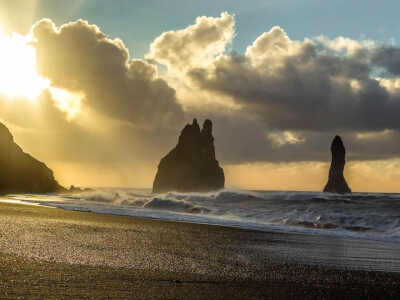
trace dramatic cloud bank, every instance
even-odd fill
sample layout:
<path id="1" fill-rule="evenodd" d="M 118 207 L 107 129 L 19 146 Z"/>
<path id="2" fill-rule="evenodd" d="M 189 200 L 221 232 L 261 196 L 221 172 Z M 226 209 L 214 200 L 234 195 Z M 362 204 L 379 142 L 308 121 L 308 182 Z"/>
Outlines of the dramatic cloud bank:
<path id="1" fill-rule="evenodd" d="M 343 137 L 350 161 L 364 161 L 348 166 L 352 173 L 361 168 L 370 172 L 369 162 L 386 170 L 398 166 L 400 137 L 400 122 L 397 115 L 400 110 L 400 49 L 393 45 L 382 45 L 370 40 L 357 41 L 344 37 L 330 39 L 324 36 L 312 37 L 299 41 L 292 40 L 282 28 L 276 26 L 263 32 L 242 54 L 231 51 L 235 35 L 235 17 L 224 12 L 218 17 L 198 17 L 193 25 L 177 30 L 162 33 L 151 44 L 145 59 L 131 59 L 128 49 L 121 40 L 109 37 L 96 26 L 83 20 L 67 23 L 58 27 L 49 19 L 41 20 L 32 26 L 32 44 L 36 52 L 36 64 L 39 73 L 48 84 L 36 101 L 0 98 L 0 118 L 15 131 L 16 140 L 42 160 L 50 160 L 66 169 L 76 165 L 95 177 L 101 175 L 105 183 L 117 173 L 124 175 L 116 181 L 123 185 L 150 186 L 160 157 L 173 146 L 180 128 L 194 117 L 213 119 L 217 157 L 227 168 L 227 182 L 233 177 L 235 183 L 262 187 L 262 181 L 241 176 L 244 168 L 261 177 L 280 164 L 278 174 L 296 174 L 300 168 L 310 170 L 317 165 L 319 171 L 309 171 L 311 177 L 327 171 L 323 163 L 330 160 L 329 146 L 333 136 L 338 133 Z M 58 89 L 76 97 L 68 103 L 57 93 Z"/>
<path id="2" fill-rule="evenodd" d="M 235 138 L 224 142 L 220 149 L 231 150 L 224 156 L 229 162 L 274 161 L 291 161 L 324 160 L 327 146 L 333 135 L 338 133 L 344 136 L 353 159 L 364 160 L 397 157 L 400 123 L 397 115 L 400 108 L 400 81 L 396 76 L 400 70 L 400 52 L 398 48 L 379 45 L 370 40 L 358 41 L 342 37 L 331 40 L 323 36 L 297 41 L 291 40 L 283 29 L 277 26 L 262 34 L 249 46 L 244 54 L 227 51 L 220 46 L 227 46 L 233 37 L 234 24 L 226 25 L 227 14 L 222 14 L 220 18 L 199 18 L 195 24 L 182 30 L 165 33 L 153 42 L 149 56 L 171 69 L 180 72 L 180 82 L 184 82 L 186 90 L 191 92 L 190 97 L 199 97 L 198 101 L 214 99 L 230 99 L 233 104 L 223 112 L 214 111 L 215 117 L 226 123 L 227 118 L 234 119 Z M 219 45 L 218 52 L 206 56 L 210 59 L 200 64 L 190 55 L 180 55 L 185 46 L 171 47 L 170 43 L 163 41 L 167 34 L 169 41 L 179 40 L 183 36 L 190 39 L 188 44 L 197 46 L 192 53 L 209 53 L 208 49 L 215 43 Z M 175 79 L 169 81 L 173 87 L 180 88 Z M 196 107 L 199 112 L 208 110 Z M 224 140 L 223 132 L 218 140 Z M 179 65 L 175 62 L 180 57 Z M 171 72 L 175 77 L 178 72 Z"/>
<path id="3" fill-rule="evenodd" d="M 398 91 L 391 91 L 381 84 L 379 80 L 371 76 L 374 66 L 373 62 L 379 59 L 381 68 L 386 64 L 386 59 L 376 57 L 385 56 L 386 51 L 377 49 L 371 52 L 362 48 L 352 54 L 346 52 L 340 55 L 310 40 L 302 42 L 291 41 L 280 27 L 276 27 L 259 37 L 247 50 L 244 56 L 235 54 L 221 57 L 205 68 L 192 68 L 187 75 L 198 88 L 212 91 L 217 94 L 228 95 L 263 120 L 269 128 L 283 130 L 298 130 L 321 131 L 337 130 L 344 131 L 376 131 L 388 129 L 399 129 L 400 123 L 397 116 L 400 106 Z M 393 60 L 393 55 L 389 54 L 387 60 Z"/>

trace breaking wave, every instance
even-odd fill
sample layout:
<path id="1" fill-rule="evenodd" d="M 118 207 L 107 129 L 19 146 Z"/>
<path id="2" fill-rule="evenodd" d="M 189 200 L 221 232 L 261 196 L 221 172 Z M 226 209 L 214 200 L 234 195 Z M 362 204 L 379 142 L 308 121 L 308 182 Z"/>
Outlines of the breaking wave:
<path id="1" fill-rule="evenodd" d="M 224 190 L 212 193 L 181 193 L 171 192 L 163 194 L 152 194 L 149 190 L 141 189 L 97 189 L 76 194 L 64 195 L 46 195 L 40 196 L 14 195 L 12 199 L 68 209 L 110 214 L 125 215 L 179 221 L 213 224 L 263 230 L 280 230 L 311 233 L 316 234 L 327 234 L 379 240 L 387 240 L 400 242 L 400 194 L 354 193 L 350 195 L 341 195 L 317 192 L 289 192 L 283 191 L 275 192 L 232 190 Z"/>

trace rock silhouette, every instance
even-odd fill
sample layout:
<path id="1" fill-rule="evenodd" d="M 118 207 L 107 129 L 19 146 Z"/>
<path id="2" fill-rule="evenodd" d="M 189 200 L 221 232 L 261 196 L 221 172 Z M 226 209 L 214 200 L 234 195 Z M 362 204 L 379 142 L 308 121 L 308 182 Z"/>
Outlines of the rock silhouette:
<path id="1" fill-rule="evenodd" d="M 160 161 L 155 179 L 153 185 L 153 193 L 160 193 L 169 191 L 188 192 L 205 192 L 212 191 L 224 188 L 225 179 L 223 170 L 220 166 L 215 156 L 214 139 L 212 133 L 212 122 L 207 119 L 204 123 L 201 131 L 196 119 L 194 119 L 192 124 L 187 124 L 181 132 L 177 146 L 164 157 Z"/>
<path id="2" fill-rule="evenodd" d="M 53 173 L 45 164 L 37 160 L 30 155 L 26 153 L 15 143 L 12 135 L 6 126 L 0 123 L 0 194 L 11 193 L 44 193 L 61 191 L 65 191 L 54 178 Z"/>
<path id="3" fill-rule="evenodd" d="M 348 185 L 345 179 L 343 174 L 345 163 L 345 148 L 341 139 L 340 136 L 336 135 L 331 144 L 332 159 L 330 168 L 328 181 L 324 189 L 324 192 L 336 193 L 343 194 L 347 193 L 351 193 L 351 190 Z"/>

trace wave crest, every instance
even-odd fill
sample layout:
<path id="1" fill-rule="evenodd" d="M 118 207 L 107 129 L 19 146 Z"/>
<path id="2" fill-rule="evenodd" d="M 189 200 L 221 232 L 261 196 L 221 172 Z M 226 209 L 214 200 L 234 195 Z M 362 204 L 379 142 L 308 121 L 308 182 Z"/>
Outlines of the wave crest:
<path id="1" fill-rule="evenodd" d="M 147 216 L 181 221 L 200 222 L 260 229 L 276 228 L 287 230 L 322 232 L 326 233 L 345 234 L 361 237 L 371 236 L 400 242 L 400 198 L 400 194 L 380 194 L 354 193 L 350 195 L 341 195 L 317 192 L 277 192 L 247 191 L 228 189 L 210 193 L 183 193 L 171 192 L 163 194 L 152 194 L 149 190 L 127 189 L 98 189 L 75 194 L 67 195 L 60 195 L 55 203 L 53 198 L 42 197 L 40 201 L 36 198 L 32 201 L 46 205 L 51 205 L 68 209 L 80 210 L 137 216 Z M 31 201 L 25 197 L 18 200 L 25 201 Z"/>

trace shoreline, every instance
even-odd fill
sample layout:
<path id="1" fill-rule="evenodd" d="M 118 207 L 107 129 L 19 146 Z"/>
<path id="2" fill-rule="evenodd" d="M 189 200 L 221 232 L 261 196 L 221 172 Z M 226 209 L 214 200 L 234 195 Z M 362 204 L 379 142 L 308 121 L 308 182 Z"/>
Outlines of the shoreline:
<path id="1" fill-rule="evenodd" d="M 344 239 L 385 243 L 398 243 L 400 246 L 400 239 L 369 232 L 367 227 L 355 226 L 342 227 L 331 224 L 327 224 L 325 228 L 318 224 L 314 224 L 311 222 L 304 222 L 303 226 L 256 223 L 251 221 L 223 219 L 213 215 L 205 216 L 201 214 L 197 214 L 181 212 L 177 212 L 153 209 L 148 210 L 135 206 L 133 210 L 124 211 L 119 207 L 115 210 L 112 204 L 100 202 L 104 207 L 99 207 L 93 206 L 88 208 L 76 206 L 60 202 L 44 201 L 39 198 L 36 201 L 35 197 L 40 197 L 40 195 L 30 194 L 13 194 L 0 198 L 0 202 L 5 203 L 5 202 L 17 204 L 30 205 L 35 205 L 43 207 L 61 209 L 67 211 L 71 211 L 84 212 L 105 215 L 127 217 L 162 221 L 225 227 L 235 229 L 240 229 L 263 232 L 272 232 L 294 234 L 300 234 Z M 28 199 L 15 199 L 12 197 L 22 197 L 28 197 Z M 59 197 L 60 194 L 49 195 Z"/>
<path id="2" fill-rule="evenodd" d="M 391 243 L 400 244 L 400 240 L 390 240 L 383 238 L 379 238 L 375 236 L 355 236 L 348 233 L 343 235 L 343 232 L 327 231 L 333 228 L 322 229 L 318 227 L 307 226 L 303 227 L 291 226 L 267 225 L 255 223 L 247 227 L 242 224 L 238 225 L 232 224 L 222 224 L 207 222 L 183 220 L 164 219 L 160 217 L 146 216 L 124 214 L 100 212 L 89 210 L 70 209 L 66 208 L 47 205 L 40 203 L 28 203 L 21 201 L 21 203 L 14 202 L 17 204 L 38 206 L 48 208 L 66 210 L 64 211 L 80 212 L 103 215 L 105 216 L 128 217 L 136 219 L 151 220 L 165 222 L 179 223 L 200 225 L 221 227 L 236 230 L 242 230 L 258 232 L 284 234 L 290 234 L 320 237 L 336 238 L 357 241 L 368 241 L 380 243 Z M 362 229 L 359 231 L 354 231 L 358 233 L 362 233 Z"/>
<path id="3" fill-rule="evenodd" d="M 247 232 L 251 234 L 264 234 L 268 236 L 268 241 L 274 241 L 274 245 L 282 246 L 269 248 L 277 248 L 274 254 L 270 249 L 268 255 L 273 255 L 275 259 L 281 260 L 287 263 L 298 263 L 312 265 L 321 265 L 326 267 L 335 266 L 342 269 L 372 271 L 382 271 L 400 273 L 400 253 L 400 243 L 396 241 L 380 240 L 342 235 L 333 233 L 320 233 L 313 230 L 309 231 L 299 230 L 287 230 L 279 228 L 267 228 L 243 227 L 240 225 L 222 224 L 183 220 L 165 219 L 158 217 L 101 212 L 89 210 L 70 209 L 40 203 L 19 201 L 10 199 L 9 204 L 37 207 L 45 209 L 50 209 L 61 210 L 66 212 L 90 214 L 107 217 L 123 218 L 134 219 L 138 221 L 151 221 L 178 225 L 188 226 L 192 225 L 197 226 L 215 227 L 215 229 Z M 315 252 L 314 246 L 319 248 L 336 247 L 338 243 L 344 248 L 356 248 L 361 246 L 361 249 L 357 249 L 357 258 L 339 253 L 340 257 L 332 260 L 330 254 L 325 256 Z M 386 255 L 379 259 L 380 250 L 363 253 L 367 249 L 376 247 L 377 244 Z M 297 246 L 304 243 L 302 239 L 314 245 L 310 248 Z M 263 250 L 261 245 L 255 245 L 261 251 Z M 374 264 L 369 263 L 374 260 L 377 260 Z M 0 205 L 6 202 L 0 201 Z M 283 245 L 287 245 L 289 247 L 282 247 Z M 394 254 L 388 256 L 387 253 Z M 366 260 L 369 264 L 364 264 Z M 354 249 L 350 250 L 354 253 Z"/>
<path id="4" fill-rule="evenodd" d="M 263 232 L 217 226 L 104 215 L 33 206 L 0 203 L 0 295 L 6 299 L 24 298 L 37 299 L 41 298 L 132 299 L 202 299 L 206 298 L 225 299 L 262 298 L 277 299 L 300 298 L 312 296 L 332 299 L 349 296 L 353 297 L 396 298 L 400 295 L 400 273 L 385 271 L 345 270 L 334 265 L 312 264 L 285 259 L 285 250 L 297 252 L 299 245 L 311 251 L 317 241 L 321 247 L 315 251 L 329 250 L 334 257 L 332 249 L 320 239 L 315 240 L 296 235 L 271 232 Z M 343 256 L 348 246 L 345 242 L 340 246 Z M 389 249 L 380 249 L 383 254 Z"/>

